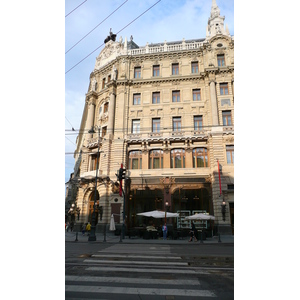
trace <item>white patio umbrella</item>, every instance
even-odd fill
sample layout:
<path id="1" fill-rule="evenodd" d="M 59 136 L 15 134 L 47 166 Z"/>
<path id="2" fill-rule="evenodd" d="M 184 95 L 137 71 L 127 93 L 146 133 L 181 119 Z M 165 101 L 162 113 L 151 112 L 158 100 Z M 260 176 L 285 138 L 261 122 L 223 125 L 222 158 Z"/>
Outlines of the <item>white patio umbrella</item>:
<path id="1" fill-rule="evenodd" d="M 114 217 L 112 213 L 111 217 L 109 230 L 112 231 L 114 231 L 116 229 L 115 226 Z"/>
<path id="2" fill-rule="evenodd" d="M 177 213 L 173 213 L 161 211 L 155 210 L 153 211 L 146 212 L 140 213 L 139 213 L 136 215 L 142 216 L 158 218 L 165 218 L 165 215 L 167 218 L 174 217 L 179 217 L 179 214 Z"/>
<path id="3" fill-rule="evenodd" d="M 191 216 L 186 217 L 185 219 L 190 220 L 215 220 L 215 217 L 214 216 L 200 213 L 196 213 L 198 214 L 195 214 Z"/>
<path id="4" fill-rule="evenodd" d="M 211 215 L 199 213 L 195 214 L 191 216 L 186 217 L 185 219 L 190 220 L 215 220 L 215 217 Z M 212 237 L 213 235 L 213 224 L 212 226 Z"/>

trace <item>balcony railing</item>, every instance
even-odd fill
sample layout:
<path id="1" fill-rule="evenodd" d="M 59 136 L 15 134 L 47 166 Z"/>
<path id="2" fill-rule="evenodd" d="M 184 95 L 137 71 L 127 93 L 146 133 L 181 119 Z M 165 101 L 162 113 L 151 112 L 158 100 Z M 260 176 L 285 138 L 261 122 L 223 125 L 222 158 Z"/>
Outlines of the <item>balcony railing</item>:
<path id="1" fill-rule="evenodd" d="M 148 140 L 162 140 L 169 139 L 167 140 L 178 139 L 182 139 L 180 140 L 189 139 L 204 139 L 208 138 L 208 133 L 212 131 L 210 127 L 206 128 L 203 128 L 199 130 L 170 131 L 168 130 L 166 131 L 162 130 L 161 132 L 141 133 L 134 133 L 126 135 L 125 138 L 127 140 L 133 140 L 137 141 Z M 233 125 L 231 126 L 219 126 L 220 130 L 227 134 L 229 133 L 233 133 L 234 131 L 234 127 Z"/>

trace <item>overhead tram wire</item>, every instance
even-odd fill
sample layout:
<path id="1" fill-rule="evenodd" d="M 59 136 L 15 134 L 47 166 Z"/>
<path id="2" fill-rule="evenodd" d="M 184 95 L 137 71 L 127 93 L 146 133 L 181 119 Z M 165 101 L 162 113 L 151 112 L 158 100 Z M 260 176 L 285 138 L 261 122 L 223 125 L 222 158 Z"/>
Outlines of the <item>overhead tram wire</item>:
<path id="1" fill-rule="evenodd" d="M 95 27 L 82 38 L 70 48 L 64 53 L 66 54 L 72 49 L 80 42 L 86 37 L 100 25 L 106 20 L 113 14 L 122 6 L 129 0 L 124 1 L 117 9 L 116 9 L 102 21 Z"/>
<path id="2" fill-rule="evenodd" d="M 70 12 L 65 16 L 65 18 L 69 15 L 79 7 L 87 1 L 88 0 L 86 0 L 84 1 Z"/>
<path id="3" fill-rule="evenodd" d="M 65 115 L 65 118 L 71 126 L 73 128 L 70 130 L 75 131 L 74 127 L 72 125 L 68 119 L 67 119 Z"/>
<path id="4" fill-rule="evenodd" d="M 117 34 L 119 33 L 135 21 L 144 14 L 152 8 L 158 3 L 162 0 L 158 0 L 155 4 L 150 7 L 136 18 L 132 21 L 129 23 L 119 31 L 118 30 Z M 91 55 L 101 47 L 106 43 L 104 43 L 102 44 L 90 53 L 76 64 L 67 71 L 64 73 L 66 74 L 78 65 L 87 58 Z"/>

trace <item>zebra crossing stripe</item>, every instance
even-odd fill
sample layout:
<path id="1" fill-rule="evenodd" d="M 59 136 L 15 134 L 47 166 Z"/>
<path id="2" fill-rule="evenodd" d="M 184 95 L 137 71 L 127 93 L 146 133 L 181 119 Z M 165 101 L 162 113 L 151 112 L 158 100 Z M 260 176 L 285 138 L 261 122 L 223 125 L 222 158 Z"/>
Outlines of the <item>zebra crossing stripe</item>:
<path id="1" fill-rule="evenodd" d="M 156 265 L 163 266 L 161 265 L 168 266 L 188 266 L 188 263 L 184 262 L 160 262 L 142 261 L 124 261 L 118 260 L 120 261 L 99 260 L 95 260 L 87 259 L 82 262 L 87 263 L 93 263 L 112 264 L 116 264 L 120 265 L 123 264 L 127 264 L 134 265 L 132 264 L 145 265 Z"/>
<path id="2" fill-rule="evenodd" d="M 180 260 L 183 258 L 176 256 L 155 256 L 137 255 L 130 255 L 112 254 L 94 254 L 96 255 L 92 255 L 92 257 L 99 257 L 116 258 L 138 258 L 162 260 Z"/>
<path id="3" fill-rule="evenodd" d="M 84 270 L 91 271 L 114 272 L 129 272 L 129 270 L 132 274 L 133 272 L 138 273 L 156 273 L 163 274 L 161 273 L 176 274 L 203 274 L 207 275 L 210 273 L 204 270 L 194 269 L 186 269 L 188 268 L 180 269 L 150 269 L 132 268 L 112 267 L 106 267 L 100 266 L 102 267 L 89 267 Z"/>
<path id="4" fill-rule="evenodd" d="M 184 286 L 193 285 L 200 286 L 199 280 L 195 279 L 154 279 L 144 278 L 112 277 L 108 277 L 86 276 L 82 276 L 66 275 L 65 277 L 65 281 L 80 282 L 86 282 L 109 283 L 113 283 L 136 284 L 147 284 L 164 285 L 168 284 L 169 285 L 173 285 Z"/>
<path id="5" fill-rule="evenodd" d="M 65 285 L 65 292 L 78 292 L 85 293 L 118 294 L 124 294 L 145 295 L 168 296 L 174 296 L 197 297 L 217 297 L 212 291 L 208 290 L 201 290 L 179 289 L 161 289 L 145 288 L 123 287 L 99 286 L 93 286 L 71 285 Z"/>

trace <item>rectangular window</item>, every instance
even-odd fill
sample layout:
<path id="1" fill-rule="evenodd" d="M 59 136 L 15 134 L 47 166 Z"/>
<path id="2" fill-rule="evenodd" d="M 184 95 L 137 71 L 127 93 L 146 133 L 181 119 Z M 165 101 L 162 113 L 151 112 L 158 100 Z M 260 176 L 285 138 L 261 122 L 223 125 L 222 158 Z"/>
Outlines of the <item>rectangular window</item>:
<path id="1" fill-rule="evenodd" d="M 181 117 L 173 117 L 173 131 L 181 131 Z"/>
<path id="2" fill-rule="evenodd" d="M 223 95 L 228 95 L 228 83 L 220 83 L 220 94 Z"/>
<path id="3" fill-rule="evenodd" d="M 153 65 L 153 77 L 160 76 L 160 66 L 159 65 L 155 65 L 154 67 Z"/>
<path id="4" fill-rule="evenodd" d="M 111 80 L 111 75 L 108 75 L 108 82 L 112 81 Z"/>
<path id="5" fill-rule="evenodd" d="M 102 128 L 102 137 L 104 137 L 107 133 L 107 126 L 103 127 Z"/>
<path id="6" fill-rule="evenodd" d="M 219 68 L 221 66 L 225 66 L 225 61 L 224 54 L 220 54 L 222 55 L 217 55 L 217 60 Z"/>
<path id="7" fill-rule="evenodd" d="M 133 105 L 140 105 L 141 103 L 141 94 L 133 94 Z"/>
<path id="8" fill-rule="evenodd" d="M 106 88 L 105 87 L 105 78 L 103 78 L 102 81 L 102 89 Z"/>
<path id="9" fill-rule="evenodd" d="M 174 63 L 173 65 L 172 63 L 172 75 L 178 75 L 179 73 L 179 64 L 178 63 Z"/>
<path id="10" fill-rule="evenodd" d="M 222 111 L 222 114 L 223 126 L 230 126 L 232 125 L 231 118 L 231 111 Z"/>
<path id="11" fill-rule="evenodd" d="M 139 169 L 139 159 L 137 158 L 133 158 L 132 161 L 132 169 Z"/>
<path id="12" fill-rule="evenodd" d="M 98 161 L 97 156 L 97 154 L 94 155 L 94 154 L 90 156 L 91 162 L 90 167 L 90 171 L 92 171 L 96 170 L 97 166 L 97 159 Z"/>
<path id="13" fill-rule="evenodd" d="M 134 70 L 134 78 L 141 78 L 141 67 L 135 67 Z"/>
<path id="14" fill-rule="evenodd" d="M 193 101 L 200 101 L 201 100 L 200 89 L 193 89 Z"/>
<path id="15" fill-rule="evenodd" d="M 227 164 L 234 164 L 234 146 L 232 145 L 228 146 L 226 146 L 226 152 L 227 160 Z"/>
<path id="16" fill-rule="evenodd" d="M 152 95 L 152 104 L 156 104 L 160 103 L 160 92 L 154 92 Z"/>
<path id="17" fill-rule="evenodd" d="M 199 73 L 199 71 L 198 62 L 192 62 L 191 65 L 192 73 Z"/>
<path id="18" fill-rule="evenodd" d="M 109 103 L 108 102 L 104 104 L 104 113 L 108 112 Z"/>
<path id="19" fill-rule="evenodd" d="M 172 91 L 172 102 L 180 102 L 180 91 Z"/>
<path id="20" fill-rule="evenodd" d="M 160 118 L 154 118 L 156 119 L 152 119 L 152 132 L 160 132 Z"/>
<path id="21" fill-rule="evenodd" d="M 141 133 L 140 132 L 140 120 L 132 120 L 132 133 L 135 134 Z"/>
<path id="22" fill-rule="evenodd" d="M 194 116 L 194 130 L 201 130 L 202 128 L 203 123 L 202 122 L 202 116 Z"/>

